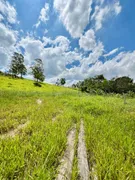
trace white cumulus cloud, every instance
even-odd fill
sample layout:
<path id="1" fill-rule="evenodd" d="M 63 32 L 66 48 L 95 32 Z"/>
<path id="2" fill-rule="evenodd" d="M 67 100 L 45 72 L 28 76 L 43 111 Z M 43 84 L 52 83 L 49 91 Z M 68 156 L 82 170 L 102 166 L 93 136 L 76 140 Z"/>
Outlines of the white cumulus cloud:
<path id="1" fill-rule="evenodd" d="M 63 36 L 59 36 L 54 39 L 43 37 L 43 41 L 36 39 L 27 36 L 27 37 L 21 39 L 20 43 L 19 41 L 19 46 L 23 48 L 24 48 L 25 52 L 24 54 L 26 63 L 29 64 L 36 58 L 40 58 L 43 60 L 45 72 L 47 79 L 52 79 L 50 78 L 56 79 L 64 71 L 66 71 L 66 65 L 68 62 L 72 62 L 74 60 L 81 60 L 82 57 L 81 56 L 78 52 L 72 51 L 70 51 L 70 42 L 67 38 Z M 46 47 L 45 48 L 45 44 L 46 44 L 48 43 L 52 46 Z"/>
<path id="2" fill-rule="evenodd" d="M 0 23 L 0 66 L 2 66 L 7 65 L 11 57 L 10 57 L 15 50 L 16 49 L 15 46 L 17 39 L 17 32 L 10 29 L 4 25 L 5 24 Z"/>
<path id="3" fill-rule="evenodd" d="M 96 46 L 96 39 L 95 32 L 91 29 L 89 30 L 85 33 L 85 34 L 80 37 L 79 42 L 80 48 L 82 48 L 87 51 L 92 51 Z"/>
<path id="4" fill-rule="evenodd" d="M 84 30 L 86 26 L 89 22 L 89 16 L 90 16 L 92 0 L 54 0 L 54 7 L 58 12 L 60 16 L 60 18 L 66 28 L 69 32 L 73 38 L 76 38 L 80 37 Z"/>

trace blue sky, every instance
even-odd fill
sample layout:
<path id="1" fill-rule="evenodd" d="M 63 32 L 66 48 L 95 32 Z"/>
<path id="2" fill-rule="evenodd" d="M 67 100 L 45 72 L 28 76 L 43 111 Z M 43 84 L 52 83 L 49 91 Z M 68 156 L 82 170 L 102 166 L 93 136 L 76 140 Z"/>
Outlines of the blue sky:
<path id="1" fill-rule="evenodd" d="M 0 0 L 0 67 L 3 71 L 7 70 L 11 61 L 11 57 L 14 51 L 22 53 L 25 58 L 25 63 L 28 69 L 35 58 L 40 58 L 43 60 L 46 78 L 46 82 L 55 83 L 58 78 L 65 77 L 68 85 L 69 85 L 85 78 L 99 74 L 103 74 L 109 79 L 115 76 L 119 76 L 128 75 L 135 80 L 135 38 L 134 34 L 135 30 L 135 20 L 134 22 L 135 12 L 134 10 L 135 4 L 134 0 L 127 1 L 119 0 L 82 0 L 84 1 L 76 0 L 73 1 L 69 0 L 22 0 Z"/>

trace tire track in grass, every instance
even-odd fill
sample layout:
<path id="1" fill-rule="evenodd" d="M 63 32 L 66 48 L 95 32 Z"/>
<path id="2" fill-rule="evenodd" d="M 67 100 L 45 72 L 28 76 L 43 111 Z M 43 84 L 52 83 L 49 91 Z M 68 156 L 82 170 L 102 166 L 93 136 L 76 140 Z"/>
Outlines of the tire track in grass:
<path id="1" fill-rule="evenodd" d="M 18 131 L 26 127 L 29 123 L 29 121 L 25 122 L 27 123 L 21 124 L 15 129 L 11 130 L 8 132 L 4 134 L 0 135 L 1 140 L 2 139 L 9 138 L 9 137 L 13 138 L 20 132 Z"/>
<path id="2" fill-rule="evenodd" d="M 70 180 L 71 178 L 72 170 L 74 155 L 75 151 L 74 147 L 75 143 L 75 140 L 76 128 L 73 128 L 69 133 L 68 137 L 67 138 L 67 147 L 65 151 L 64 155 L 60 162 L 61 165 L 60 165 L 57 178 L 55 179 L 58 180 Z"/>
<path id="3" fill-rule="evenodd" d="M 91 179 L 89 177 L 89 168 L 87 158 L 87 153 L 85 144 L 84 135 L 84 128 L 83 121 L 81 121 L 80 128 L 78 143 L 78 167 L 80 178 L 82 180 L 87 180 Z"/>

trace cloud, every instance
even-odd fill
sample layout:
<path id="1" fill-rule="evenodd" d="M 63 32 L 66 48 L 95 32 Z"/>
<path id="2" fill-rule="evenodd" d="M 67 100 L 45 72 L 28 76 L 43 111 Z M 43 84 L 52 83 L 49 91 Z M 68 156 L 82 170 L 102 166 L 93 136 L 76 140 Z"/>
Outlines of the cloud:
<path id="1" fill-rule="evenodd" d="M 35 60 L 33 59 L 40 58 L 42 57 L 40 56 L 42 51 L 44 47 L 44 44 L 39 40 L 34 39 L 33 37 L 28 36 L 26 37 L 21 39 L 21 40 L 18 44 L 18 46 L 23 48 L 25 51 L 25 60 L 27 64 L 28 64 L 33 61 Z"/>
<path id="2" fill-rule="evenodd" d="M 104 47 L 102 43 L 103 42 L 98 42 L 96 46 L 91 53 L 90 53 L 88 57 L 82 59 L 81 62 L 81 68 L 80 66 L 82 74 L 86 73 L 86 77 L 87 75 L 87 74 L 90 68 L 89 65 L 93 64 L 99 61 L 99 59 L 102 55 L 104 51 Z"/>
<path id="3" fill-rule="evenodd" d="M 49 19 L 48 12 L 49 14 L 49 4 L 47 3 L 45 3 L 44 7 L 41 9 L 40 14 L 38 20 L 38 21 L 35 25 L 36 28 L 38 28 L 41 23 L 41 22 L 46 23 Z"/>
<path id="4" fill-rule="evenodd" d="M 17 13 L 15 7 L 11 5 L 8 1 L 4 0 L 0 0 L 0 67 L 3 68 L 7 69 L 7 66 L 11 59 L 13 52 L 17 50 L 16 44 L 18 37 L 18 32 L 12 29 L 10 25 L 17 23 L 18 23 L 17 18 Z"/>
<path id="5" fill-rule="evenodd" d="M 4 20 L 4 18 L 0 13 L 0 21 Z"/>
<path id="6" fill-rule="evenodd" d="M 67 38 L 67 37 L 62 36 L 58 36 L 53 40 L 50 38 L 43 36 L 43 39 L 42 37 L 44 44 L 44 46 L 50 45 L 55 46 L 59 46 L 60 47 L 65 51 L 69 50 L 69 46 L 70 42 Z"/>
<path id="7" fill-rule="evenodd" d="M 0 11 L 1 13 L 4 17 L 9 23 L 13 24 L 17 23 L 17 13 L 15 7 L 14 9 L 14 5 L 13 7 L 7 0 L 0 0 Z"/>
<path id="8" fill-rule="evenodd" d="M 61 36 L 60 36 L 56 37 L 56 39 L 54 40 L 54 44 L 57 46 L 61 47 L 63 50 L 64 51 L 68 51 L 69 50 L 69 46 L 70 42 L 67 38 L 68 37 Z"/>
<path id="9" fill-rule="evenodd" d="M 116 2 L 114 5 L 114 10 L 117 16 L 120 12 L 121 12 L 122 8 L 120 4 L 120 2 Z"/>
<path id="10" fill-rule="evenodd" d="M 79 42 L 80 48 L 82 48 L 86 51 L 92 51 L 96 46 L 96 39 L 94 31 L 91 29 L 89 30 L 85 33 L 85 34 L 80 37 Z"/>
<path id="11" fill-rule="evenodd" d="M 7 65 L 7 61 L 9 58 L 9 57 L 5 49 L 1 47 L 0 48 L 0 67 L 5 67 Z"/>
<path id="12" fill-rule="evenodd" d="M 67 30 L 71 35 L 73 38 L 77 38 L 80 37 L 84 30 L 86 26 L 89 22 L 89 18 L 91 10 L 92 0 L 85 0 L 81 1 L 75 0 L 54 0 L 54 7 L 58 12 L 60 16 L 60 19 L 63 23 Z"/>
<path id="13" fill-rule="evenodd" d="M 83 74 L 88 68 L 89 70 L 89 65 L 94 63 L 98 61 L 100 56 L 102 56 L 102 55 L 104 51 L 104 46 L 102 42 L 98 41 L 96 41 L 96 39 L 95 32 L 91 29 L 89 30 L 83 35 L 81 37 L 79 41 L 79 43 L 80 47 L 84 49 L 86 51 L 92 51 L 90 52 L 88 57 L 82 59 L 81 62 L 82 67 L 83 71 Z"/>
<path id="14" fill-rule="evenodd" d="M 51 38 L 43 36 L 42 41 L 43 39 L 44 46 L 46 46 L 52 44 L 53 44 L 53 40 Z"/>
<path id="15" fill-rule="evenodd" d="M 114 49 L 108 53 L 103 56 L 106 57 L 107 57 L 112 55 L 116 53 L 123 48 L 117 48 L 115 49 Z"/>
<path id="16" fill-rule="evenodd" d="M 21 39 L 21 40 L 19 43 L 19 47 L 23 48 L 25 52 L 24 54 L 25 58 L 25 62 L 28 64 L 32 64 L 30 63 L 36 58 L 40 58 L 42 59 L 44 64 L 45 74 L 46 75 L 48 79 L 53 78 L 55 79 L 57 77 L 64 71 L 66 71 L 66 65 L 68 62 L 72 62 L 74 60 L 81 60 L 81 56 L 78 52 L 72 51 L 70 51 L 70 42 L 67 38 L 63 36 L 59 36 L 54 39 L 43 37 L 43 41 L 36 39 L 27 36 L 27 37 Z M 47 46 L 47 44 L 50 44 L 50 46 Z"/>
<path id="17" fill-rule="evenodd" d="M 1 22 L 0 25 L 0 47 L 3 47 L 8 48 L 15 44 L 17 36 L 17 33 L 15 31 L 11 30 L 3 24 Z"/>
<path id="18" fill-rule="evenodd" d="M 95 11 L 94 14 L 93 14 L 91 19 L 94 20 L 95 20 L 95 29 L 97 30 L 101 29 L 104 22 L 105 21 L 112 15 L 115 15 L 116 16 L 121 12 L 122 8 L 119 2 L 120 1 L 116 2 L 112 4 L 113 3 L 103 6 L 105 7 L 100 6 L 100 5 L 95 7 Z"/>
<path id="19" fill-rule="evenodd" d="M 122 52 L 117 55 L 117 56 L 112 59 L 109 60 L 104 63 L 100 61 L 98 61 L 91 67 L 87 73 L 90 75 L 88 76 L 93 76 L 99 74 L 104 74 L 106 78 L 110 79 L 117 76 L 119 77 L 122 76 L 129 76 L 134 79 L 135 79 L 135 75 L 134 71 L 135 67 L 135 51 L 131 52 Z"/>
<path id="20" fill-rule="evenodd" d="M 10 29 L 8 28 L 10 27 L 6 27 L 4 24 L 0 23 L 0 66 L 4 66 L 8 64 L 9 61 L 12 54 L 16 49 L 15 45 L 17 40 L 17 32 Z"/>
<path id="21" fill-rule="evenodd" d="M 98 61 L 99 57 L 101 57 L 104 51 L 104 46 L 102 42 L 98 42 L 96 47 L 94 48 L 92 53 L 90 53 L 88 58 L 90 61 L 89 65 L 91 63 L 96 63 L 94 62 Z"/>

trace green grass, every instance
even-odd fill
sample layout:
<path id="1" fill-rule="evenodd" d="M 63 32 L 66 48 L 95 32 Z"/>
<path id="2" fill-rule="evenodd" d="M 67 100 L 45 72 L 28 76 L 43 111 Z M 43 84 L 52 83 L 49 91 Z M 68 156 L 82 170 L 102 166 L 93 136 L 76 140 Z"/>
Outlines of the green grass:
<path id="1" fill-rule="evenodd" d="M 102 97 L 94 97 L 91 102 L 86 101 L 84 100 L 85 107 L 84 110 L 85 128 L 86 136 L 86 140 L 89 157 L 89 164 L 95 164 L 95 171 L 96 172 L 92 173 L 97 175 L 98 179 L 107 179 L 105 180 L 112 179 L 116 180 L 119 179 L 126 179 L 135 180 L 135 119 L 133 103 L 135 100 L 128 100 L 128 104 L 126 105 L 123 104 L 123 100 L 117 98 L 111 97 L 106 98 Z"/>
<path id="2" fill-rule="evenodd" d="M 79 131 L 80 119 L 83 117 L 85 129 L 85 135 L 88 158 L 90 168 L 95 167 L 91 174 L 91 178 L 95 174 L 99 179 L 122 180 L 135 180 L 135 99 L 127 99 L 127 104 L 124 105 L 122 97 L 110 96 L 92 96 L 85 94 L 83 94 L 71 89 L 62 87 L 58 87 L 54 85 L 42 84 L 42 87 L 35 87 L 32 80 L 13 79 L 8 77 L 0 76 L 0 135 L 2 135 L 17 128 L 19 124 L 23 124 L 28 122 L 28 125 L 19 131 L 17 135 L 13 138 L 12 137 L 4 139 L 0 138 L 0 179 L 16 179 L 21 180 L 26 179 L 40 179 L 51 180 L 55 178 L 57 174 L 57 168 L 66 147 L 67 135 L 70 129 L 76 124 L 77 130 L 75 149 L 75 156 L 73 166 L 72 179 L 78 179 L 77 152 L 77 136 Z M 39 105 L 37 102 L 38 98 L 43 102 Z M 51 121 L 54 117 L 55 121 Z"/>
<path id="3" fill-rule="evenodd" d="M 14 78 L 10 77 L 0 76 L 0 86 L 1 90 L 15 91 L 19 91 L 19 93 L 23 91 L 28 92 L 35 93 L 40 92 L 44 93 L 42 92 L 54 93 L 58 92 L 59 93 L 66 92 L 70 93 L 68 92 L 73 92 L 75 91 L 68 88 L 61 87 L 53 85 L 50 85 L 45 83 L 41 83 L 42 87 L 40 87 L 34 86 L 33 81 L 31 80 L 22 79 Z"/>

